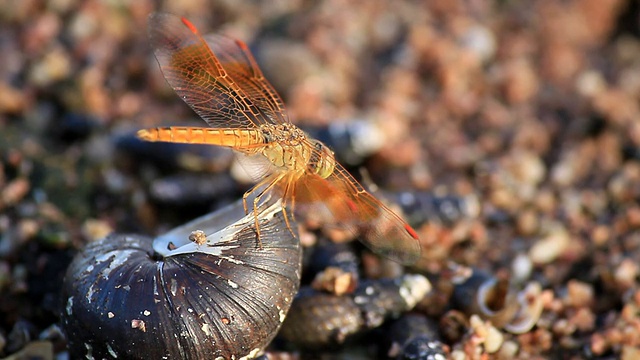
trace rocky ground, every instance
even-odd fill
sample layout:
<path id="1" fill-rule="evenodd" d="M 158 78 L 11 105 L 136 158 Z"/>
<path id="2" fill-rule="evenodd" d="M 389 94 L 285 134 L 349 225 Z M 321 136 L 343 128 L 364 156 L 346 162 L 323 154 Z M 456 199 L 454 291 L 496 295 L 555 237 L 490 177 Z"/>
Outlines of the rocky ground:
<path id="1" fill-rule="evenodd" d="M 238 199 L 249 185 L 229 170 L 233 156 L 217 148 L 148 145 L 133 137 L 137 129 L 164 124 L 199 123 L 195 115 L 167 86 L 152 55 L 146 33 L 147 16 L 157 9 L 185 16 L 204 32 L 218 31 L 248 42 L 265 74 L 285 100 L 292 122 L 312 131 L 337 123 L 363 122 L 383 135 L 351 144 L 365 148 L 355 156 L 352 149 L 336 152 L 357 178 L 364 170 L 381 191 L 447 196 L 467 206 L 446 221 L 435 219 L 448 211 L 442 208 L 408 217 L 423 240 L 425 258 L 410 271 L 429 275 L 435 290 L 416 311 L 434 321 L 443 352 L 451 358 L 495 358 L 632 359 L 640 357 L 640 5 L 636 0 L 435 1 L 183 1 L 179 2 L 125 1 L 30 0 L 5 2 L 0 8 L 0 358 L 64 359 L 66 341 L 58 326 L 61 301 L 59 292 L 66 267 L 81 247 L 113 231 L 157 234 Z M 450 260 L 522 289 L 533 283 L 541 288 L 533 295 L 543 308 L 535 326 L 522 332 L 455 307 L 441 280 Z M 375 332 L 338 347 L 306 352 L 279 338 L 270 348 L 276 358 L 364 358 L 385 355 L 401 357 L 376 341 Z M 304 246 L 313 247 L 315 233 L 303 233 Z"/>

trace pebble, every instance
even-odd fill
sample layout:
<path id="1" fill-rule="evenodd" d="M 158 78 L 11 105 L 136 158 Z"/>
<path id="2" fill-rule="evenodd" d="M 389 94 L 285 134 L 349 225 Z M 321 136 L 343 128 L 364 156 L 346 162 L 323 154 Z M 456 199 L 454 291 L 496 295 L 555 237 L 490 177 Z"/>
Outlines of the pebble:
<path id="1" fill-rule="evenodd" d="M 96 241 L 106 237 L 108 235 L 114 231 L 113 227 L 106 221 L 97 219 L 87 219 L 82 226 L 82 232 L 85 238 L 90 242 Z"/>
<path id="2" fill-rule="evenodd" d="M 44 57 L 34 64 L 30 72 L 29 80 L 36 86 L 41 87 L 46 87 L 56 82 L 61 81 L 70 76 L 72 68 L 72 62 L 69 56 L 69 54 L 59 47 L 55 47 L 44 55 Z"/>
<path id="3" fill-rule="evenodd" d="M 0 113 L 9 114 L 17 114 L 21 113 L 25 111 L 28 103 L 27 94 L 12 86 L 3 82 L 0 82 Z"/>
<path id="4" fill-rule="evenodd" d="M 519 348 L 518 343 L 512 340 L 506 340 L 502 345 L 498 352 L 496 353 L 496 357 L 501 360 L 513 359 L 516 358 Z"/>
<path id="5" fill-rule="evenodd" d="M 502 345 L 504 338 L 501 332 L 494 327 L 490 322 L 486 322 L 480 319 L 479 315 L 472 315 L 470 318 L 470 324 L 471 328 L 476 336 L 478 337 L 478 341 L 483 344 L 486 352 L 491 354 L 497 352 Z"/>
<path id="6" fill-rule="evenodd" d="M 529 256 L 532 262 L 538 265 L 550 263 L 560 256 L 564 250 L 568 247 L 570 239 L 568 234 L 564 229 L 560 228 L 558 229 L 551 230 L 550 234 L 537 240 L 529 251 Z"/>
<path id="7" fill-rule="evenodd" d="M 511 267 L 513 276 L 513 281 L 517 283 L 525 280 L 529 278 L 531 274 L 533 268 L 533 264 L 529 256 L 525 254 L 519 254 L 513 259 Z"/>
<path id="8" fill-rule="evenodd" d="M 16 178 L 8 183 L 1 191 L 0 196 L 0 207 L 5 206 L 11 206 L 16 204 L 23 199 L 30 190 L 30 183 L 28 179 L 24 178 Z"/>
<path id="9" fill-rule="evenodd" d="M 589 332 L 594 330 L 596 326 L 596 316 L 590 308 L 582 307 L 577 310 L 568 320 L 578 331 L 583 332 Z"/>
<path id="10" fill-rule="evenodd" d="M 640 348 L 637 346 L 634 346 L 626 345 L 622 347 L 622 351 L 620 359 L 623 360 L 632 360 L 639 359 L 640 357 Z"/>
<path id="11" fill-rule="evenodd" d="M 637 263 L 632 260 L 627 258 L 622 261 L 616 268 L 614 272 L 614 276 L 616 283 L 620 290 L 624 291 L 625 290 L 630 289 L 637 285 L 637 280 L 639 271 L 639 267 Z"/>
<path id="12" fill-rule="evenodd" d="M 576 88 L 579 94 L 585 97 L 591 97 L 596 95 L 605 90 L 606 86 L 606 81 L 601 73 L 591 69 L 584 72 L 579 75 L 576 81 Z"/>
<path id="13" fill-rule="evenodd" d="M 463 46 L 471 50 L 479 57 L 482 62 L 486 62 L 492 59 L 497 49 L 496 37 L 492 30 L 487 27 L 480 25 L 475 25 L 470 27 L 469 27 L 462 37 L 462 42 Z"/>
<path id="14" fill-rule="evenodd" d="M 592 305 L 594 301 L 594 290 L 593 285 L 579 281 L 575 280 L 570 280 L 567 285 L 567 295 L 565 299 L 565 304 L 568 306 L 577 308 L 584 307 L 588 307 Z"/>

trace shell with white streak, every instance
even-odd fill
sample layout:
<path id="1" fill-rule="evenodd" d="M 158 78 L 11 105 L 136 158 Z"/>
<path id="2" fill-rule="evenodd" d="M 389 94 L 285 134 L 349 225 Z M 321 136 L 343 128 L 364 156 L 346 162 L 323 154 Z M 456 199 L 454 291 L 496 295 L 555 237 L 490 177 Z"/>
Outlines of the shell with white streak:
<path id="1" fill-rule="evenodd" d="M 115 234 L 88 246 L 74 259 L 67 272 L 64 287 L 63 327 L 67 334 L 71 358 L 165 359 L 237 359 L 255 357 L 274 337 L 282 322 L 299 287 L 301 256 L 300 243 L 284 223 L 281 204 L 277 203 L 260 213 L 260 242 L 256 235 L 253 213 L 245 217 L 241 202 L 177 228 L 154 240 L 137 235 Z M 205 240 L 195 243 L 188 239 L 194 230 L 201 230 L 207 235 Z"/>

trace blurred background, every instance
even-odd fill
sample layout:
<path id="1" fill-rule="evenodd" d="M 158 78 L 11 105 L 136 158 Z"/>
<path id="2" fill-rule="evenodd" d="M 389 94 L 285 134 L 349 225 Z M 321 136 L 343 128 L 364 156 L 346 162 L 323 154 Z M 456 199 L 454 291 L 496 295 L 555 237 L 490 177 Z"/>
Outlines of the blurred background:
<path id="1" fill-rule="evenodd" d="M 248 42 L 267 78 L 285 100 L 291 121 L 332 146 L 340 159 L 358 179 L 365 172 L 365 180 L 406 215 L 429 249 L 420 269 L 436 276 L 448 259 L 523 283 L 536 280 L 542 287 L 544 310 L 536 327 L 523 334 L 502 333 L 509 350 L 504 357 L 640 358 L 640 2 L 633 0 L 556 0 L 310 1 L 304 0 L 248 1 L 6 0 L 0 2 L 0 357 L 44 349 L 43 358 L 64 357 L 65 339 L 56 326 L 60 307 L 59 289 L 66 267 L 80 247 L 113 231 L 156 234 L 238 199 L 251 184 L 234 170 L 232 153 L 213 147 L 142 143 L 133 136 L 138 129 L 168 124 L 205 126 L 165 82 L 148 45 L 146 23 L 149 13 L 160 10 L 187 17 L 204 33 L 219 32 Z M 450 349 L 480 356 L 487 350 L 463 336 L 444 341 Z M 446 309 L 428 314 L 437 321 Z M 422 198 L 427 205 L 414 205 L 413 198 Z"/>

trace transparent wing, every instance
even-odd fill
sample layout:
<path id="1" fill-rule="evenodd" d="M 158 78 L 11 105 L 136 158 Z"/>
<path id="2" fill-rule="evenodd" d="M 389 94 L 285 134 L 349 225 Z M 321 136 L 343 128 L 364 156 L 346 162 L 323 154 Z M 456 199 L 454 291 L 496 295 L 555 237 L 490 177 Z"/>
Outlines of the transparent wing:
<path id="1" fill-rule="evenodd" d="M 261 154 L 252 154 L 254 155 L 246 154 L 235 150 L 235 159 L 237 162 L 246 173 L 252 181 L 256 183 L 269 176 L 277 170 L 275 166 L 264 156 Z"/>
<path id="2" fill-rule="evenodd" d="M 155 13 L 149 17 L 149 37 L 157 60 L 168 83 L 189 106 L 213 128 L 252 128 L 264 123 L 286 122 L 285 110 L 281 100 L 262 75 L 249 51 L 243 43 L 215 36 L 210 39 L 211 44 L 207 43 L 192 24 L 185 19 L 168 14 Z M 220 52 L 220 59 L 215 52 Z"/>
<path id="3" fill-rule="evenodd" d="M 362 187 L 341 165 L 336 163 L 336 169 L 326 180 L 315 174 L 308 174 L 297 180 L 292 190 L 284 193 L 286 202 L 294 204 L 297 213 L 304 211 L 320 211 L 326 208 L 332 215 L 331 224 L 355 233 L 360 241 L 376 253 L 404 264 L 414 264 L 421 256 L 421 244 L 414 229 L 387 207 Z"/>
<path id="4" fill-rule="evenodd" d="M 245 43 L 241 41 L 216 34 L 204 35 L 204 39 L 217 57 L 228 74 L 234 79 L 247 95 L 270 120 L 275 123 L 289 122 L 285 108 L 284 103 L 271 84 L 267 81 L 250 51 Z"/>

